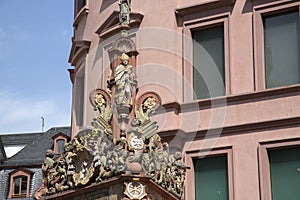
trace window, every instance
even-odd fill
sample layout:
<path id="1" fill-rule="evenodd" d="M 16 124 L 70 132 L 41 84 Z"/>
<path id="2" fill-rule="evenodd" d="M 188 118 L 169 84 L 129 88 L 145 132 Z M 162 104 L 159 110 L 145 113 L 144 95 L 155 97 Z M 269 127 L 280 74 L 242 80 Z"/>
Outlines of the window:
<path id="1" fill-rule="evenodd" d="M 10 189 L 9 193 L 8 198 L 25 198 L 29 197 L 29 188 L 31 172 L 25 169 L 19 169 L 12 171 L 10 174 Z"/>
<path id="2" fill-rule="evenodd" d="M 216 97 L 225 95 L 225 73 L 224 50 L 224 29 L 223 25 L 214 27 L 198 30 L 192 31 L 193 43 L 193 79 L 194 99 L 200 99 Z"/>
<path id="3" fill-rule="evenodd" d="M 57 134 L 52 137 L 52 138 L 54 142 L 54 147 L 53 149 L 55 153 L 63 153 L 64 151 L 64 147 L 66 143 L 67 143 L 70 138 L 66 135 L 62 133 L 57 133 Z"/>
<path id="4" fill-rule="evenodd" d="M 253 11 L 254 35 L 254 50 L 255 72 L 255 86 L 256 90 L 261 91 L 265 89 L 288 86 L 300 83 L 300 60 L 299 56 L 300 52 L 300 36 L 299 15 L 300 1 L 291 2 L 293 1 L 270 1 L 270 3 L 266 5 L 257 1 L 257 5 L 254 5 Z"/>
<path id="5" fill-rule="evenodd" d="M 300 184 L 300 173 L 298 170 L 300 167 L 300 148 L 289 148 L 287 149 L 283 149 L 269 150 L 268 152 L 270 168 L 270 176 L 271 182 L 272 200 L 285 200 L 287 199 L 292 200 L 300 200 L 300 192 L 299 188 Z"/>
<path id="6" fill-rule="evenodd" d="M 298 137 L 284 140 L 265 142 L 260 143 L 259 152 L 259 162 L 260 184 L 261 199 L 266 200 L 283 200 L 287 199 L 292 200 L 300 200 L 300 193 L 299 189 L 300 181 L 300 174 L 299 170 L 300 166 L 300 160 L 299 156 L 300 152 L 300 141 Z"/>
<path id="7" fill-rule="evenodd" d="M 28 177 L 26 176 L 18 176 L 13 178 L 13 197 L 25 197 L 27 193 L 27 187 Z"/>
<path id="8" fill-rule="evenodd" d="M 290 85 L 300 83 L 300 42 L 299 19 L 299 11 L 293 11 L 280 14 L 272 15 L 263 17 L 264 32 L 264 45 L 265 67 L 265 80 L 266 88 L 271 88 Z"/>
<path id="9" fill-rule="evenodd" d="M 57 147 L 56 152 L 59 153 L 65 152 L 64 151 L 65 140 L 64 139 L 60 139 L 56 141 L 57 143 Z"/>
<path id="10" fill-rule="evenodd" d="M 196 192 L 195 196 L 197 200 L 205 200 L 218 199 L 227 200 L 229 199 L 228 184 L 228 177 L 227 156 L 217 156 L 215 157 L 210 157 L 199 159 L 194 159 L 195 181 L 195 192 Z"/>
<path id="11" fill-rule="evenodd" d="M 186 160 L 185 158 L 186 165 L 191 167 L 191 170 L 187 170 L 186 175 L 186 180 L 190 180 L 186 182 L 186 187 L 185 199 L 207 200 L 215 199 L 219 199 L 230 200 L 234 199 L 233 194 L 234 189 L 233 180 L 233 161 L 232 146 L 222 147 L 211 149 L 202 149 L 200 150 L 196 148 L 190 149 L 186 153 Z"/>

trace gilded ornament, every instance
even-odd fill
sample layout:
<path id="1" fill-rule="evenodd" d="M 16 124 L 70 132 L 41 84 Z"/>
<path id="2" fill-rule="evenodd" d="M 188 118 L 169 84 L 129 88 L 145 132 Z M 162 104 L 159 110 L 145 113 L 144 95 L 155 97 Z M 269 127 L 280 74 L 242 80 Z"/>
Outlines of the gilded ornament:
<path id="1" fill-rule="evenodd" d="M 148 97 L 143 104 L 144 105 L 142 105 L 144 110 L 153 109 L 157 104 L 156 99 L 153 97 Z"/>
<path id="2" fill-rule="evenodd" d="M 98 93 L 99 94 L 96 94 L 95 98 L 95 102 L 97 106 L 97 107 L 101 107 L 107 104 L 106 103 L 106 102 L 102 94 Z"/>

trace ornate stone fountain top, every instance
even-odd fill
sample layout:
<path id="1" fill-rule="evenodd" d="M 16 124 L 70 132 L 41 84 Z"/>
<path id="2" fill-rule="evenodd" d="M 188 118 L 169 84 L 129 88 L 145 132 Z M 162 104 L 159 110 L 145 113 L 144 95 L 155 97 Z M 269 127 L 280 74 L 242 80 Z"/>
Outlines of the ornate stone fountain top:
<path id="1" fill-rule="evenodd" d="M 170 156 L 168 143 L 162 142 L 158 132 L 158 127 L 157 122 L 151 120 L 151 115 L 161 103 L 161 99 L 156 93 L 152 92 L 142 95 L 136 102 L 136 91 L 137 83 L 135 73 L 135 63 L 129 63 L 135 61 L 134 54 L 120 51 L 120 49 L 127 49 L 121 45 L 127 45 L 128 41 L 134 44 L 131 40 L 124 37 L 116 41 L 123 41 L 118 44 L 116 49 L 115 61 L 112 65 L 112 74 L 108 81 L 110 92 L 102 89 L 97 89 L 92 92 L 90 96 L 90 100 L 95 109 L 98 113 L 98 117 L 92 122 L 92 129 L 88 129 L 80 131 L 75 138 L 65 145 L 65 151 L 56 157 L 51 150 L 47 151 L 45 160 L 42 167 L 43 175 L 43 180 L 42 185 L 35 195 L 36 199 L 51 198 L 51 196 L 62 193 L 66 191 L 71 191 L 94 184 L 101 184 L 104 182 L 108 182 L 114 178 L 126 175 L 132 177 L 124 182 L 125 186 L 121 198 L 124 199 L 156 199 L 145 191 L 146 185 L 139 181 L 141 177 L 146 177 L 155 184 L 167 191 L 168 197 L 163 197 L 170 199 L 180 199 L 183 193 L 183 189 L 185 178 L 185 172 L 187 168 L 182 161 L 182 157 L 180 151 Z M 120 26 L 129 25 L 130 4 L 130 0 L 119 0 L 120 12 Z"/>

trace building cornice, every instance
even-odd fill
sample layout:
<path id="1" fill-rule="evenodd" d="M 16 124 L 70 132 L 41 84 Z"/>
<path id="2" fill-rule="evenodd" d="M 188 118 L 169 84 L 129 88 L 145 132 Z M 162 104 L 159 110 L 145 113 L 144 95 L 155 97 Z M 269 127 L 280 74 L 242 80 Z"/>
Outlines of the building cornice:
<path id="1" fill-rule="evenodd" d="M 175 9 L 175 13 L 180 16 L 188 15 L 191 14 L 195 13 L 200 12 L 218 7 L 226 6 L 234 4 L 236 0 L 208 0 L 210 1 L 205 1 L 201 3 L 189 6 L 182 7 L 178 8 Z"/>
<path id="2" fill-rule="evenodd" d="M 169 112 L 174 111 L 176 114 L 181 113 L 191 112 L 215 108 L 241 104 L 248 103 L 252 103 L 262 101 L 288 97 L 300 95 L 300 84 L 296 84 L 298 85 L 279 87 L 281 88 L 266 89 L 266 90 L 249 93 L 239 94 L 235 95 L 225 96 L 209 99 L 198 100 L 181 104 L 177 102 L 169 102 L 161 105 L 161 109 L 156 110 L 156 114 L 160 114 L 162 112 Z"/>
<path id="3" fill-rule="evenodd" d="M 70 54 L 68 62 L 73 66 L 75 66 L 77 62 L 83 55 L 88 53 L 90 47 L 91 41 L 85 40 L 74 40 L 74 38 L 72 38 L 72 45 Z"/>
<path id="4" fill-rule="evenodd" d="M 189 141 L 200 140 L 198 139 L 208 138 L 221 137 L 230 135 L 241 134 L 255 133 L 259 132 L 272 130 L 277 129 L 284 129 L 288 128 L 299 127 L 300 121 L 300 117 L 291 117 L 293 118 L 288 118 L 275 120 L 265 121 L 254 123 L 248 123 L 236 125 L 221 127 L 216 128 L 206 129 L 197 130 L 193 132 L 185 132 L 184 130 L 180 129 L 165 130 L 158 132 L 162 139 L 162 141 L 166 141 L 172 143 L 170 144 L 176 144 L 170 148 L 173 148 L 182 150 L 185 142 Z M 209 136 L 208 134 L 209 131 Z"/>

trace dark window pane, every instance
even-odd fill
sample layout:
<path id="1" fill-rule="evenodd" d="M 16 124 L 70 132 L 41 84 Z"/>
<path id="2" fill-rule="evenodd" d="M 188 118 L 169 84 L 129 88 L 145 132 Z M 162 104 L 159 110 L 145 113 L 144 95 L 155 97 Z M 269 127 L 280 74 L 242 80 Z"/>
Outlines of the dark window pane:
<path id="1" fill-rule="evenodd" d="M 21 188 L 21 194 L 26 194 L 27 192 L 27 177 L 26 176 L 22 176 L 22 180 L 21 185 L 22 183 Z"/>
<path id="2" fill-rule="evenodd" d="M 61 139 L 57 140 L 57 153 L 61 153 L 64 152 L 64 148 L 65 140 Z"/>
<path id="3" fill-rule="evenodd" d="M 195 181 L 196 199 L 199 200 L 218 200 L 216 199 L 228 200 L 228 187 L 227 156 L 218 156 L 216 157 L 212 157 L 194 160 L 195 177 Z"/>
<path id="4" fill-rule="evenodd" d="M 193 32 L 193 62 L 194 68 L 193 75 L 193 79 L 194 99 L 200 99 L 221 96 L 225 95 L 225 80 L 224 57 L 224 33 L 223 26 L 217 26 L 219 27 L 210 28 Z"/>
<path id="5" fill-rule="evenodd" d="M 300 174 L 298 170 L 300 167 L 300 148 L 290 148 L 292 149 L 287 149 L 273 150 L 269 151 L 270 172 L 271 178 L 272 196 L 272 200 L 300 200 Z"/>
<path id="6" fill-rule="evenodd" d="M 299 22 L 299 12 L 291 12 L 284 14 L 264 17 L 264 40 L 265 62 L 265 68 L 266 88 L 270 88 L 300 83 L 300 64 L 299 57 L 300 53 Z"/>
<path id="7" fill-rule="evenodd" d="M 16 177 L 13 179 L 14 185 L 14 190 L 13 194 L 17 195 L 20 194 L 20 185 L 21 177 Z"/>

